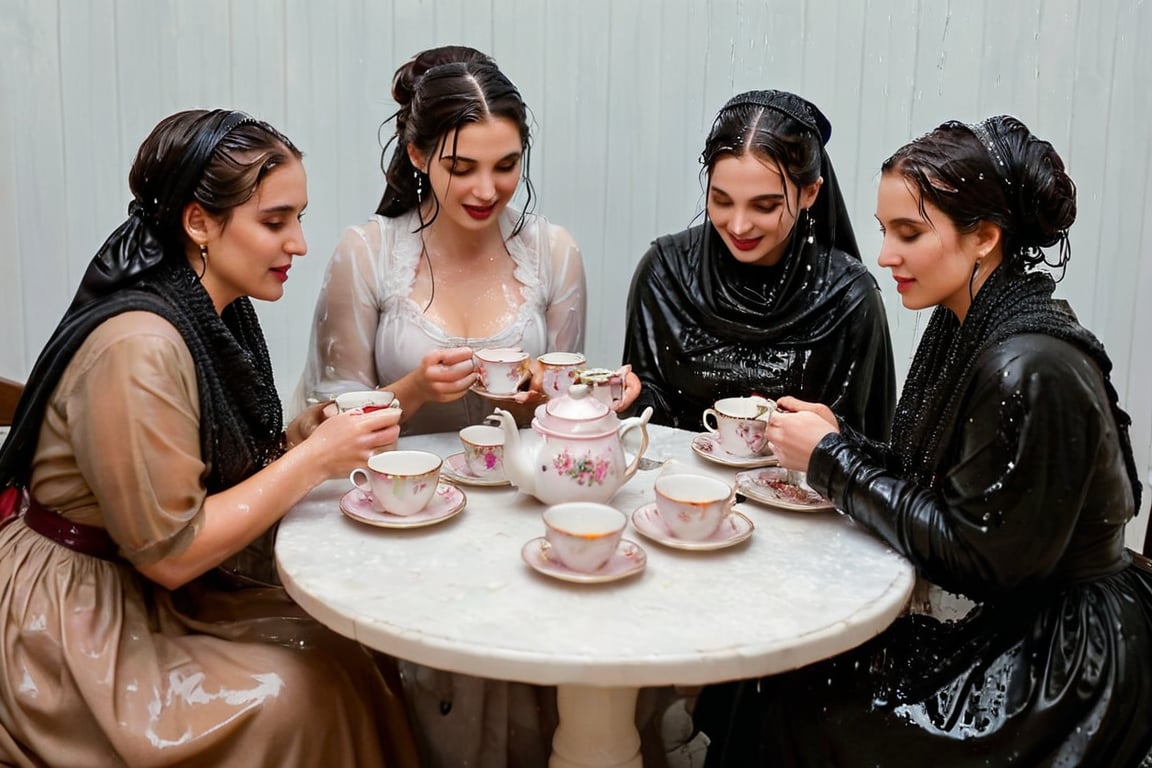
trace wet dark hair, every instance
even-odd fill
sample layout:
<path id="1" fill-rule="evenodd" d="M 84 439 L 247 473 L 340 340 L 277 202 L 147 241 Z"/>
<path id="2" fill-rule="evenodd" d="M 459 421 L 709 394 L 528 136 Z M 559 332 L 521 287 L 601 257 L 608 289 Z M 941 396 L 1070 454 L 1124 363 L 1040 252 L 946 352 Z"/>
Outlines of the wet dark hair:
<path id="1" fill-rule="evenodd" d="M 221 110 L 188 110 L 171 115 L 158 123 L 139 148 L 129 174 L 129 186 L 140 209 L 166 250 L 183 252 L 184 233 L 182 219 L 184 206 L 196 201 L 210 214 L 226 224 L 233 210 L 250 199 L 269 172 L 293 158 L 302 160 L 302 153 L 289 139 L 267 123 L 240 113 Z M 204 147 L 209 153 L 199 169 L 190 167 L 190 158 L 196 157 L 199 149 L 195 144 L 214 140 L 214 148 Z M 214 136 L 215 131 L 223 131 L 223 136 Z"/>
<path id="2" fill-rule="evenodd" d="M 468 124 L 492 118 L 507 118 L 518 127 L 522 145 L 521 175 L 527 194 L 527 200 L 515 232 L 523 225 L 525 212 L 530 209 L 534 194 L 529 175 L 530 137 L 527 109 L 517 88 L 499 69 L 491 57 L 475 49 L 464 46 L 445 46 L 423 51 L 398 69 L 393 77 L 392 94 L 400 109 L 388 119 L 396 121 L 394 134 L 384 146 L 381 161 L 387 185 L 377 210 L 378 214 L 394 219 L 420 206 L 418 187 L 431 191 L 425 170 L 415 168 L 408 155 L 409 143 L 429 158 L 444 152 L 448 135 Z M 395 143 L 390 162 L 384 166 L 389 144 Z M 422 229 L 433 222 L 438 212 L 438 204 L 430 220 L 422 222 Z"/>
<path id="3" fill-rule="evenodd" d="M 1020 120 L 1010 116 L 996 116 L 974 125 L 950 120 L 902 147 L 882 163 L 882 172 L 899 174 L 919 191 L 921 214 L 926 216 L 923 206 L 928 202 L 945 214 L 960 232 L 971 232 L 983 221 L 993 222 L 1001 228 L 1004 265 L 1019 273 L 1042 263 L 1064 269 L 1069 257 L 1067 233 L 1076 216 L 1076 186 L 1066 173 L 1063 161 L 1050 143 L 1034 136 Z M 1059 257 L 1049 262 L 1041 249 L 1061 244 Z"/>
<path id="4" fill-rule="evenodd" d="M 796 95 L 781 91 L 750 91 L 734 97 L 723 106 L 715 118 L 700 158 L 702 181 L 707 187 L 715 162 L 724 157 L 740 157 L 750 153 L 762 161 L 772 164 L 798 189 L 816 182 L 821 177 L 822 149 L 832 131 L 827 119 L 810 102 Z M 790 209 L 791 201 L 785 200 Z"/>

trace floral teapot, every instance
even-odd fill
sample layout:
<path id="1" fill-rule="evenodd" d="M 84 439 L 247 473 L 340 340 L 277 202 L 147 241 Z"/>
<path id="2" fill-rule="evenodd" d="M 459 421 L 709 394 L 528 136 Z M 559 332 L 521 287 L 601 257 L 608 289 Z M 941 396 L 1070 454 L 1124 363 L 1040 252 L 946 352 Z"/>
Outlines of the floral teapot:
<path id="1" fill-rule="evenodd" d="M 653 410 L 647 407 L 641 415 L 621 421 L 610 408 L 594 396 L 587 385 L 577 384 L 570 387 L 567 394 L 538 406 L 531 424 L 535 437 L 526 433 L 522 436 L 512 415 L 498 407 L 495 412 L 505 436 L 504 463 L 508 478 L 518 489 L 549 505 L 571 501 L 606 502 L 633 476 L 648 445 L 647 425 Z M 623 436 L 637 427 L 641 433 L 641 444 L 631 463 L 625 464 Z"/>

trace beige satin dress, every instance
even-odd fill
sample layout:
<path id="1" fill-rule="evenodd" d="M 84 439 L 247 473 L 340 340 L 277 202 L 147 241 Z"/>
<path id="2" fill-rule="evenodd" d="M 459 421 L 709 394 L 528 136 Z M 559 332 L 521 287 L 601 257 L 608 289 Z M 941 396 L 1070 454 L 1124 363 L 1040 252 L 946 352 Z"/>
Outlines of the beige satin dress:
<path id="1" fill-rule="evenodd" d="M 222 590 L 218 581 L 205 578 L 173 593 L 147 580 L 132 566 L 152 563 L 187 546 L 201 525 L 205 490 L 201 484 L 197 383 L 192 358 L 176 330 L 159 316 L 133 311 L 104 322 L 83 344 L 50 400 L 35 458 L 30 491 L 40 503 L 76 522 L 105 527 L 117 543 L 122 562 L 102 560 L 72 551 L 15 521 L 0 532 L 0 761 L 23 765 L 99 766 L 411 766 L 415 754 L 402 703 L 393 695 L 372 656 L 358 644 L 338 636 L 311 620 L 277 587 Z"/>

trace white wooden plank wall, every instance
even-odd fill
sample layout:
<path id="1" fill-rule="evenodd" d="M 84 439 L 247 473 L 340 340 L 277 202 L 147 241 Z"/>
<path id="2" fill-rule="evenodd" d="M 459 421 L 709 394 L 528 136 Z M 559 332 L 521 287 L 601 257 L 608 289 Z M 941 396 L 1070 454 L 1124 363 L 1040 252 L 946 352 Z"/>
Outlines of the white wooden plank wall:
<path id="1" fill-rule="evenodd" d="M 181 108 L 223 106 L 245 109 L 279 126 L 306 151 L 311 203 L 306 222 L 311 254 L 296 265 L 284 301 L 260 307 L 283 393 L 290 391 L 300 370 L 319 276 L 342 227 L 366 219 L 381 192 L 379 126 L 395 109 L 387 91 L 394 68 L 422 47 L 459 41 L 489 51 L 520 87 L 536 119 L 532 172 L 539 212 L 569 228 L 583 247 L 590 281 L 588 358 L 599 365 L 618 361 L 625 294 L 633 266 L 654 236 L 690 225 L 702 205 L 698 158 L 705 132 L 719 104 L 738 91 L 766 86 L 794 90 L 820 104 L 833 123 L 832 153 L 867 257 L 884 287 L 902 377 L 925 317 L 903 310 L 886 274 L 874 266 L 879 239 L 872 217 L 878 165 L 895 147 L 947 119 L 1013 112 L 1060 149 L 1079 187 L 1080 215 L 1072 233 L 1073 261 L 1061 291 L 1108 347 L 1116 363 L 1115 380 L 1136 423 L 1134 437 L 1141 468 L 1152 476 L 1152 364 L 1148 330 L 1152 325 L 1152 189 L 1152 52 L 1138 41 L 1152 38 L 1152 3 L 1138 0 L 1019 0 L 1010 3 L 927 0 L 550 0 L 197 0 L 0 0 L 0 374 L 22 379 L 64 308 L 90 255 L 122 218 L 128 201 L 126 178 L 135 148 L 158 119 Z M 1146 513 L 1131 530 L 1131 542 L 1142 533 Z"/>

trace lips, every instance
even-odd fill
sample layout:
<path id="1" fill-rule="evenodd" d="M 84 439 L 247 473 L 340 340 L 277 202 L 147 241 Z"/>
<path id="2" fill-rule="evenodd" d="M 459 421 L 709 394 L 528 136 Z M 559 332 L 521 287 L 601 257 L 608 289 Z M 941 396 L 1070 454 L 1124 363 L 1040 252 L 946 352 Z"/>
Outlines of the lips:
<path id="1" fill-rule="evenodd" d="M 272 268 L 270 271 L 282 282 L 286 282 L 288 278 L 288 272 L 292 265 L 284 265 L 286 266 Z"/>
<path id="2" fill-rule="evenodd" d="M 894 279 L 897 285 L 897 289 L 899 293 L 903 293 L 910 289 L 915 281 L 913 278 L 901 277 L 894 276 Z"/>
<path id="3" fill-rule="evenodd" d="M 463 205 L 463 207 L 470 217 L 477 220 L 484 220 L 491 216 L 496 207 L 495 203 L 487 206 L 481 206 Z"/>
<path id="4" fill-rule="evenodd" d="M 730 242 L 735 249 L 742 251 L 748 251 L 757 247 L 763 239 L 763 236 L 755 238 L 747 239 L 736 238 L 729 233 Z"/>

